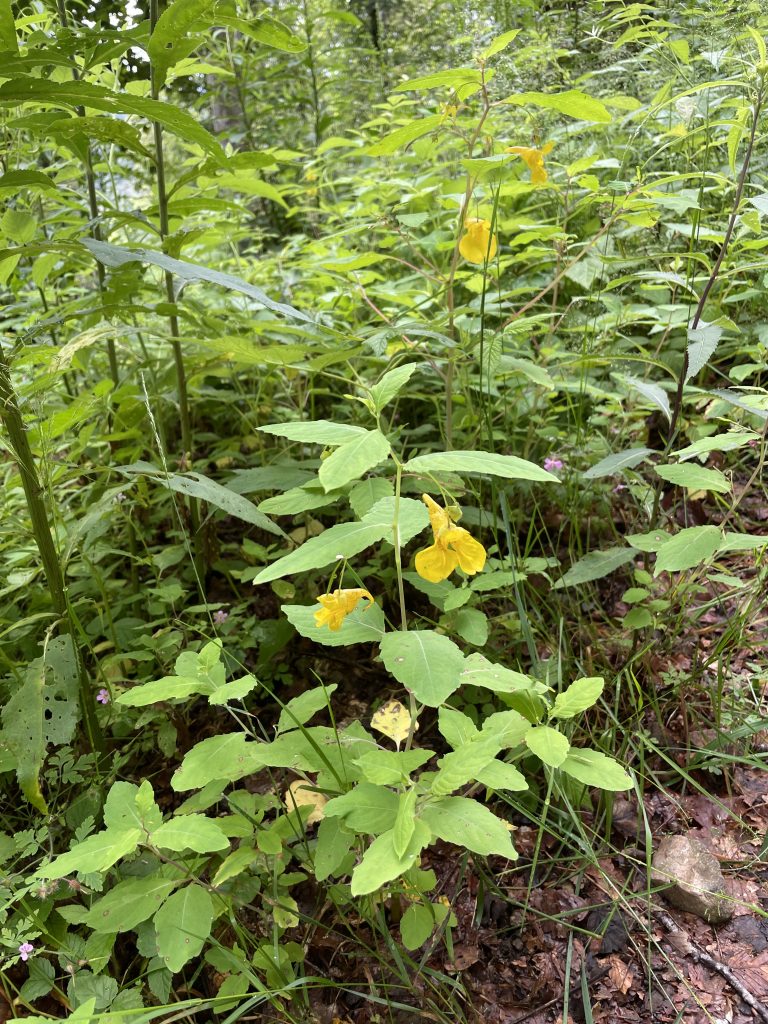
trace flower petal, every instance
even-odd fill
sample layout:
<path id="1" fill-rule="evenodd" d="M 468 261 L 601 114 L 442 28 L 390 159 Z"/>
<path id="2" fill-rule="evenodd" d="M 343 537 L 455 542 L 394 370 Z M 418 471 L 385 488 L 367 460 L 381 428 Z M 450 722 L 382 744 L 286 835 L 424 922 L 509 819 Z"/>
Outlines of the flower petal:
<path id="1" fill-rule="evenodd" d="M 456 554 L 459 567 L 468 575 L 473 575 L 481 571 L 484 567 L 487 554 L 482 544 L 470 535 L 468 531 L 460 527 L 454 527 L 445 534 L 444 541 Z"/>
<path id="2" fill-rule="evenodd" d="M 450 527 L 451 521 L 447 511 L 436 503 L 428 494 L 422 493 L 422 500 L 426 506 L 428 511 L 430 523 L 435 541 L 436 541 L 442 532 Z"/>
<path id="3" fill-rule="evenodd" d="M 441 544 L 436 543 L 418 552 L 415 557 L 415 567 L 418 575 L 429 582 L 438 583 L 446 579 L 457 566 L 459 561 L 458 555 Z"/>

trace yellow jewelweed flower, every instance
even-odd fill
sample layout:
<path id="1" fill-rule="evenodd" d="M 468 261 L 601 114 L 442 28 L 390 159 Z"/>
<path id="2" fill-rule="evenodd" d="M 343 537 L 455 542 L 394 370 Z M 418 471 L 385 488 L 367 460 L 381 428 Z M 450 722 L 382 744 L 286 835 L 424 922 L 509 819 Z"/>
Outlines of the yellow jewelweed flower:
<path id="1" fill-rule="evenodd" d="M 487 553 L 481 543 L 473 538 L 466 529 L 456 526 L 452 521 L 448 512 L 442 508 L 427 494 L 423 494 L 422 499 L 427 507 L 434 540 L 434 544 L 418 552 L 415 558 L 415 567 L 418 574 L 427 581 L 434 583 L 442 582 L 458 567 L 468 575 L 476 574 L 484 568 Z"/>
<path id="2" fill-rule="evenodd" d="M 471 263 L 482 264 L 486 261 L 486 256 L 489 261 L 495 256 L 497 249 L 497 242 L 496 235 L 491 233 L 491 226 L 489 221 L 481 218 L 467 218 L 464 223 L 466 231 L 459 244 L 459 251 L 462 257 Z"/>
<path id="3" fill-rule="evenodd" d="M 548 179 L 548 175 L 544 165 L 544 157 L 552 150 L 554 145 L 552 142 L 548 142 L 540 149 L 516 146 L 507 148 L 506 152 L 513 153 L 520 156 L 526 164 L 531 172 L 531 180 L 534 185 L 545 184 Z"/>
<path id="4" fill-rule="evenodd" d="M 367 599 L 369 608 L 375 600 L 367 590 L 360 588 L 351 589 L 338 589 L 328 594 L 318 596 L 317 600 L 321 604 L 322 608 L 314 614 L 316 626 L 320 628 L 327 625 L 331 631 L 339 631 L 346 616 L 353 611 L 361 599 Z"/>

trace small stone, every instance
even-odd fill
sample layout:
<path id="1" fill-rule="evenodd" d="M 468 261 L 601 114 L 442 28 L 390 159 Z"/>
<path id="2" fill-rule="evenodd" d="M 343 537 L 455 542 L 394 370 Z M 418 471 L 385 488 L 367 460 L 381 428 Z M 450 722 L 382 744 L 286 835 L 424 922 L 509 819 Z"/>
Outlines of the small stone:
<path id="1" fill-rule="evenodd" d="M 658 885 L 672 883 L 663 893 L 664 898 L 679 909 L 696 915 L 710 923 L 723 923 L 733 916 L 733 905 L 725 896 L 726 884 L 718 861 L 699 840 L 685 835 L 663 837 L 652 860 L 652 883 Z"/>

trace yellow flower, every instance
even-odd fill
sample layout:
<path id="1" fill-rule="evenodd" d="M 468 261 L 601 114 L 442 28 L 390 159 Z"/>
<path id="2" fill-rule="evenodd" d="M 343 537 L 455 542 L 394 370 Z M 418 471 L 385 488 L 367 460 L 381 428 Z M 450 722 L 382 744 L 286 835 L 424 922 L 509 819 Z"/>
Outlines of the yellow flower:
<path id="1" fill-rule="evenodd" d="M 367 608 L 373 603 L 373 597 L 367 590 L 359 588 L 351 589 L 338 589 L 329 594 L 321 595 L 317 599 L 323 608 L 314 613 L 316 626 L 320 628 L 327 625 L 331 631 L 339 631 L 347 614 L 353 611 L 361 599 L 366 599 L 368 603 Z"/>
<path id="2" fill-rule="evenodd" d="M 495 256 L 497 249 L 497 240 L 495 234 L 491 234 L 491 226 L 489 221 L 481 218 L 467 218 L 464 223 L 466 231 L 460 242 L 459 251 L 462 257 L 471 263 L 482 264 Z"/>
<path id="3" fill-rule="evenodd" d="M 531 180 L 534 185 L 544 184 L 548 179 L 548 175 L 544 165 L 544 157 L 552 150 L 554 143 L 548 142 L 541 149 L 515 146 L 506 148 L 506 152 L 517 154 L 521 157 L 528 167 L 531 172 Z"/>
<path id="4" fill-rule="evenodd" d="M 418 574 L 427 581 L 434 583 L 442 582 L 458 567 L 468 575 L 472 575 L 482 570 L 486 560 L 486 552 L 482 545 L 470 535 L 468 531 L 454 524 L 448 512 L 442 508 L 427 494 L 423 494 L 422 499 L 427 506 L 434 539 L 434 544 L 418 552 L 415 558 L 415 567 Z"/>

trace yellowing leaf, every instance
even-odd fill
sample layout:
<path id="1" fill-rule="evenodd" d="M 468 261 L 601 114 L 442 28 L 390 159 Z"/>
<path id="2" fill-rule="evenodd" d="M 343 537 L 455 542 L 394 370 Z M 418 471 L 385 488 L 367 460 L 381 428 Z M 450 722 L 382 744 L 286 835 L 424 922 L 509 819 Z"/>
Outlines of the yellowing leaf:
<path id="1" fill-rule="evenodd" d="M 371 727 L 394 741 L 399 749 L 401 742 L 408 737 L 410 726 L 410 714 L 407 708 L 397 700 L 391 700 L 384 705 L 372 716 Z M 418 723 L 415 723 L 414 729 L 418 729 Z"/>
<path id="2" fill-rule="evenodd" d="M 309 784 L 304 779 L 297 779 L 290 784 L 285 795 L 285 804 L 289 811 L 297 810 L 303 807 L 312 807 L 311 812 L 304 822 L 307 826 L 312 825 L 322 820 L 324 816 L 324 809 L 327 799 L 323 794 L 311 789 Z"/>

